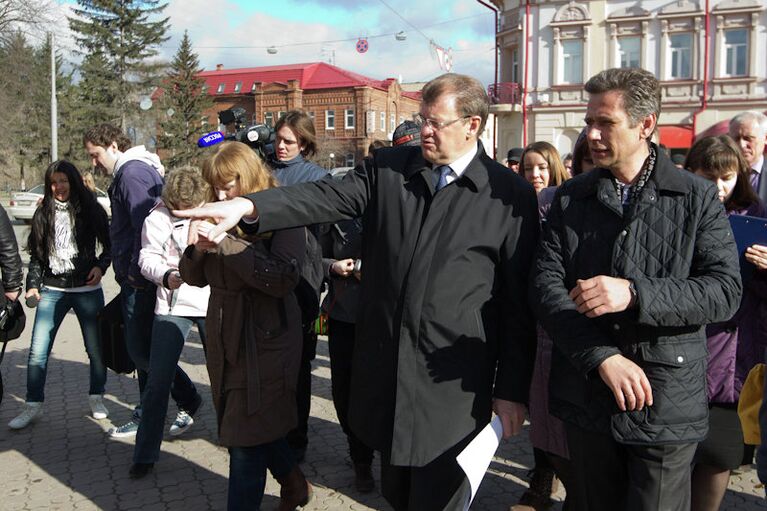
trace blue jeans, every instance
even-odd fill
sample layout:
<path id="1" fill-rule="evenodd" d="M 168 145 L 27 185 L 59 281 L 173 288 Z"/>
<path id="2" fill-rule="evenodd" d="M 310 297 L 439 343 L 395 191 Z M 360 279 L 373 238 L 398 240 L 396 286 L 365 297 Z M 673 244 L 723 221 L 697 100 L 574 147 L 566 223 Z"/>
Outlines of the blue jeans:
<path id="1" fill-rule="evenodd" d="M 201 399 L 193 383 L 185 372 L 177 365 L 186 339 L 193 324 L 197 324 L 204 345 L 205 340 L 204 317 L 185 317 L 166 315 L 157 315 L 153 323 L 148 375 L 141 402 L 141 417 L 133 457 L 134 463 L 155 463 L 158 458 L 163 435 L 163 429 L 168 406 L 169 391 L 180 408 L 193 415 L 201 403 Z"/>
<path id="2" fill-rule="evenodd" d="M 97 320 L 97 315 L 104 306 L 104 295 L 101 289 L 79 293 L 71 293 L 44 288 L 40 290 L 41 298 L 36 311 L 28 362 L 26 402 L 44 402 L 44 388 L 47 372 L 47 364 L 56 334 L 67 312 L 73 308 L 80 325 L 87 354 L 90 361 L 90 381 L 89 394 L 103 394 L 106 381 L 106 368 L 101 355 L 100 338 Z"/>
<path id="3" fill-rule="evenodd" d="M 284 437 L 268 443 L 250 447 L 229 447 L 230 466 L 227 511 L 259 511 L 264 494 L 266 479 L 266 469 L 269 468 L 275 478 L 281 478 L 287 476 L 292 470 L 295 465 L 293 454 L 287 442 Z"/>

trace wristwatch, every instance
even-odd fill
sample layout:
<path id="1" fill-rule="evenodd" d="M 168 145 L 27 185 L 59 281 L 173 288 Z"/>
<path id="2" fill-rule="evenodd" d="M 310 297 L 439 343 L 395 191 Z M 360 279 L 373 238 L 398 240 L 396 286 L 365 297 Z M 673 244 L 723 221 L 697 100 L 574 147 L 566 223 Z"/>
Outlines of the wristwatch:
<path id="1" fill-rule="evenodd" d="M 629 305 L 629 308 L 636 306 L 638 301 L 638 294 L 633 280 L 629 280 L 629 290 L 631 298 Z"/>

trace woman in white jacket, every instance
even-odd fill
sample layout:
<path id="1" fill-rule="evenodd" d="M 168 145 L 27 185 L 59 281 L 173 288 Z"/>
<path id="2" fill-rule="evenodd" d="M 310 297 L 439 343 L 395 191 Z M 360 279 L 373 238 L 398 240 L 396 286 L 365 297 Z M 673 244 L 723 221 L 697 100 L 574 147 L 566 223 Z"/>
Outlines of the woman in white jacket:
<path id="1" fill-rule="evenodd" d="M 195 207 L 203 203 L 208 193 L 208 185 L 203 179 L 199 169 L 192 167 L 182 167 L 172 171 L 167 178 L 162 196 L 145 220 L 142 232 L 142 243 L 138 262 L 142 275 L 157 286 L 157 296 L 152 332 L 148 378 L 141 400 L 141 417 L 134 450 L 133 463 L 129 473 L 132 478 L 141 478 L 151 471 L 159 455 L 170 393 L 180 409 L 170 429 L 171 436 L 181 434 L 193 424 L 193 417 L 202 401 L 194 385 L 178 364 L 185 341 L 192 327 L 196 323 L 204 347 L 205 339 L 204 324 L 210 292 L 208 287 L 193 287 L 184 283 L 178 270 L 179 260 L 186 247 L 190 220 L 172 217 L 171 210 Z"/>

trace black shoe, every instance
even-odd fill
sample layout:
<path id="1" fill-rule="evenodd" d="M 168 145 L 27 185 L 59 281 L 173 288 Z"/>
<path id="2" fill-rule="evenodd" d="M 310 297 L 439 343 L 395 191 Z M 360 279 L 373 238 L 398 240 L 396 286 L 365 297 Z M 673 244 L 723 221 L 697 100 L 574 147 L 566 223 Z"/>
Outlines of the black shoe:
<path id="1" fill-rule="evenodd" d="M 361 493 L 368 493 L 373 491 L 375 484 L 370 463 L 354 463 L 355 481 L 355 488 Z"/>
<path id="2" fill-rule="evenodd" d="M 132 479 L 140 479 L 144 477 L 150 473 L 153 469 L 154 463 L 134 463 L 129 470 L 129 477 Z"/>

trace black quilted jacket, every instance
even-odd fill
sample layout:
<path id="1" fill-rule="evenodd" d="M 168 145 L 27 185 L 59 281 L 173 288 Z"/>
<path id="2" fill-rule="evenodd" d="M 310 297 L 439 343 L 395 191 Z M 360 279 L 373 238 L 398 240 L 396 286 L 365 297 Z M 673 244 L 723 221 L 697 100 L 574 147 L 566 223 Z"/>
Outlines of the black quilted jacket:
<path id="1" fill-rule="evenodd" d="M 742 292 L 736 247 L 730 226 L 713 184 L 685 171 L 678 170 L 660 150 L 657 165 L 637 202 L 624 214 L 608 170 L 598 169 L 570 180 L 559 188 L 548 217 L 532 277 L 531 294 L 539 319 L 555 343 L 550 382 L 550 406 L 554 415 L 588 430 L 609 433 L 620 443 L 653 444 L 700 441 L 707 433 L 706 357 L 707 353 L 704 324 L 729 319 L 737 310 Z M 586 279 L 602 274 L 634 280 L 638 294 L 638 305 L 628 311 L 590 319 L 576 311 L 575 304 L 567 295 L 579 279 Z M 620 352 L 643 368 L 653 389 L 654 405 L 637 412 L 619 412 L 614 397 L 595 370 L 604 359 Z"/>

